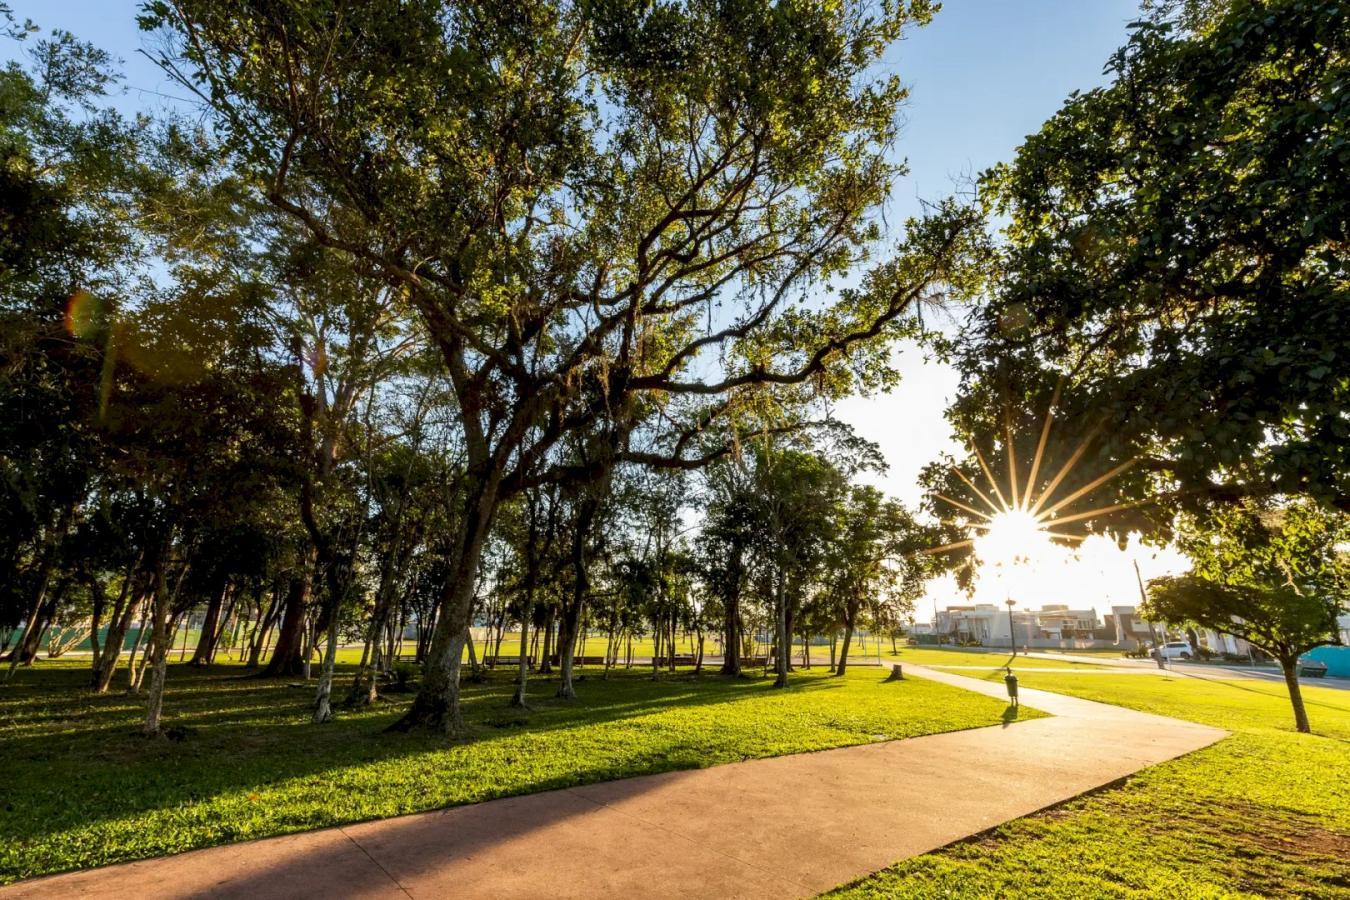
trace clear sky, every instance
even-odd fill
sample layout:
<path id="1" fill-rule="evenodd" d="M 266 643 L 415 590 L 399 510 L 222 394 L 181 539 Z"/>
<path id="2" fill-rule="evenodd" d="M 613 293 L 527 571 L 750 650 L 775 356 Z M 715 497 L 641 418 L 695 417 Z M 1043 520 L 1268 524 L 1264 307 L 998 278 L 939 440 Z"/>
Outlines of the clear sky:
<path id="1" fill-rule="evenodd" d="M 920 210 L 920 200 L 937 200 L 951 193 L 988 166 L 1011 157 L 1024 138 L 1059 108 L 1070 93 L 1103 84 L 1103 63 L 1127 38 L 1127 23 L 1138 17 L 1138 0 L 948 0 L 929 27 L 914 30 L 888 54 L 885 64 L 912 88 L 896 155 L 908 160 L 912 173 L 895 186 L 886 217 L 893 227 Z M 911 347 L 900 350 L 903 385 L 888 395 L 846 401 L 836 412 L 882 448 L 891 467 L 878 484 L 912 505 L 920 498 L 916 477 L 920 469 L 953 443 L 942 412 L 956 385 L 956 373 Z M 126 90 L 117 103 L 126 111 L 172 105 L 179 92 L 140 52 L 144 39 L 134 24 L 138 0 L 10 0 L 17 18 L 30 18 L 44 30 L 64 28 L 122 58 Z M 1111 590 L 1088 591 L 1087 603 L 1105 611 L 1110 602 L 1133 602 L 1132 571 L 1124 555 L 1103 547 L 1099 566 Z M 1082 596 L 1087 558 L 1056 579 L 1068 592 Z M 1146 578 L 1153 574 L 1150 557 L 1160 569 L 1177 565 L 1149 555 L 1140 560 Z M 13 56 L 19 45 L 6 41 L 1 53 Z M 1040 597 L 1047 602 L 1066 602 L 1068 598 Z M 942 589 L 943 599 L 960 600 Z"/>
<path id="2" fill-rule="evenodd" d="M 1103 66 L 1112 52 L 1126 41 L 1128 23 L 1138 17 L 1138 0 L 948 0 L 929 26 L 914 31 L 891 52 L 888 61 L 912 89 L 897 154 L 908 159 L 912 174 L 895 187 L 889 220 L 893 224 L 919 212 L 921 200 L 940 200 L 987 167 L 1010 158 L 1023 139 L 1058 109 L 1071 93 L 1104 84 Z M 952 447 L 950 433 L 942 413 L 958 383 L 954 372 L 941 364 L 925 362 L 920 352 L 908 347 L 900 356 L 903 384 L 889 395 L 851 400 L 841 405 L 836 413 L 882 447 L 891 467 L 879 485 L 910 504 L 918 501 L 917 473 L 942 451 Z"/>

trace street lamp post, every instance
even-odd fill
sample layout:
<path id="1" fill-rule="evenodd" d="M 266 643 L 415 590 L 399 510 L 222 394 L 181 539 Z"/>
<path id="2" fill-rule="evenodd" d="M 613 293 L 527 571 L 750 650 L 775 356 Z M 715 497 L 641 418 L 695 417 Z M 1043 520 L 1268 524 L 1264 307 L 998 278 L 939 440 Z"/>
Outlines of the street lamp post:
<path id="1" fill-rule="evenodd" d="M 1013 609 L 1015 602 L 1010 596 L 1006 601 L 1009 611 L 1010 645 L 1012 657 L 1016 657 L 1015 631 L 1013 617 Z"/>

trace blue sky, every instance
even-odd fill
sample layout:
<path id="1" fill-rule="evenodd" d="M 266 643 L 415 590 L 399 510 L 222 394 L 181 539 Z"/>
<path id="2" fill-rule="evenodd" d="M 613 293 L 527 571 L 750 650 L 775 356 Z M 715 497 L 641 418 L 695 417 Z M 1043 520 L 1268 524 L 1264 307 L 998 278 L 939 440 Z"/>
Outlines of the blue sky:
<path id="1" fill-rule="evenodd" d="M 1010 158 L 1021 141 L 1058 108 L 1070 93 L 1103 83 L 1102 67 L 1112 51 L 1126 41 L 1126 24 L 1138 16 L 1137 0 L 949 0 L 930 26 L 914 30 L 887 55 L 886 66 L 911 86 L 911 100 L 903 112 L 904 126 L 896 154 L 909 160 L 912 174 L 896 184 L 887 217 L 892 226 L 920 210 L 920 200 L 938 200 L 993 163 Z M 890 492 L 911 503 L 920 497 L 914 480 L 920 468 L 951 444 L 942 412 L 956 384 L 954 372 L 939 364 L 925 362 L 913 348 L 904 348 L 899 360 L 906 381 L 894 392 L 883 397 L 853 399 L 841 405 L 837 412 L 866 436 L 880 443 L 891 469 L 879 482 Z M 151 109 L 173 104 L 163 96 L 182 92 L 138 51 L 146 44 L 135 24 L 138 0 L 10 0 L 17 18 L 30 18 L 44 30 L 64 28 L 122 58 L 126 89 L 116 100 L 124 110 Z M 3 53 L 13 55 L 20 45 L 4 41 Z"/>

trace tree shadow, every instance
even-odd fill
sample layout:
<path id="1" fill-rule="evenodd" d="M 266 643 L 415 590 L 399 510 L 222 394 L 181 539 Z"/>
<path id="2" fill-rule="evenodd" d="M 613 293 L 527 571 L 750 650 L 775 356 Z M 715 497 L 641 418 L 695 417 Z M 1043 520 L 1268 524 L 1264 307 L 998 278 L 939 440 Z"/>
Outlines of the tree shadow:
<path id="1" fill-rule="evenodd" d="M 701 765 L 705 762 L 698 747 L 680 742 L 655 755 L 581 762 L 577 750 L 565 768 L 514 780 L 479 784 L 446 777 L 428 757 L 468 745 L 491 745 L 525 736 L 544 745 L 571 744 L 565 734 L 666 711 L 845 688 L 847 681 L 820 676 L 800 678 L 785 690 L 773 690 L 770 679 L 710 679 L 679 673 L 655 684 L 638 672 L 580 683 L 581 702 L 553 700 L 554 682 L 532 679 L 531 712 L 508 708 L 513 678 L 507 673 L 463 689 L 464 714 L 473 731 L 468 741 L 451 743 L 435 734 L 388 735 L 383 728 L 404 712 L 411 693 L 378 707 L 342 713 L 335 722 L 318 728 L 308 723 L 309 692 L 249 679 L 236 667 L 197 669 L 174 666 L 165 705 L 169 723 L 191 729 L 186 741 L 149 740 L 136 735 L 144 702 L 121 695 L 96 696 L 82 691 L 86 671 L 55 668 L 17 694 L 0 695 L 0 719 L 15 722 L 13 703 L 22 706 L 23 732 L 0 739 L 0 755 L 11 769 L 5 807 L 0 807 L 0 831 L 16 842 L 45 844 L 32 854 L 12 855 L 8 876 L 36 874 L 41 854 L 68 859 L 132 859 L 259 836 L 314 828 Z M 394 809 L 383 795 L 359 796 L 368 765 L 409 782 L 409 795 Z M 294 810 L 270 810 L 262 829 L 237 826 L 225 810 L 248 809 L 252 792 L 296 803 Z M 334 804 L 302 803 L 294 799 L 298 784 L 336 795 Z M 156 820 L 129 846 L 117 832 L 144 815 Z M 441 778 L 436 790 L 418 791 L 415 778 Z M 510 757 L 513 749 L 492 752 Z"/>

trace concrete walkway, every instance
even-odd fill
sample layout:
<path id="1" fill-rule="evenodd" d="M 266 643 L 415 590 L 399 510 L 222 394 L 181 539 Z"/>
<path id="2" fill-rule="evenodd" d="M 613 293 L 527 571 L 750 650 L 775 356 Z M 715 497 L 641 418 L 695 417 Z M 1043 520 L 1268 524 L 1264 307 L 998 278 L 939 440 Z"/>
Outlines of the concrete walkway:
<path id="1" fill-rule="evenodd" d="M 1054 717 L 965 731 L 623 780 L 239 844 L 21 883 L 0 890 L 2 900 L 82 896 L 279 898 L 306 895 L 332 897 L 690 897 L 786 898 L 808 896 L 1109 783 L 1148 766 L 1205 747 L 1225 735 L 1225 731 L 1037 690 L 1023 690 L 1023 702 Z M 905 673 L 997 697 L 1004 696 L 1002 685 L 909 665 Z"/>

